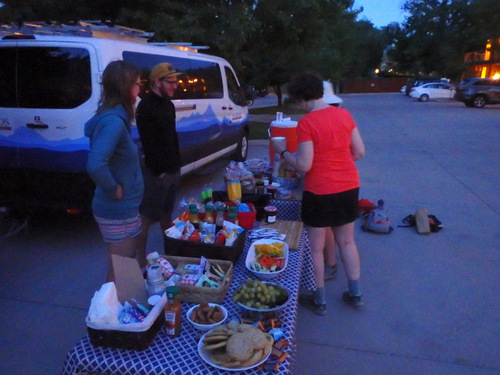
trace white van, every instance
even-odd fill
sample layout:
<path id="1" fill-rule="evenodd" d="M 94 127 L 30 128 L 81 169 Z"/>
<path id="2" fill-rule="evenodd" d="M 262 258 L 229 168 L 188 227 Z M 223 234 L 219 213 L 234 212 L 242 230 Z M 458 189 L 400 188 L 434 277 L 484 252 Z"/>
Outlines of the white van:
<path id="1" fill-rule="evenodd" d="M 177 127 L 181 149 L 182 174 L 186 174 L 224 155 L 230 154 L 234 160 L 245 161 L 248 150 L 248 109 L 244 93 L 230 64 L 224 59 L 195 52 L 183 51 L 176 48 L 149 44 L 143 39 L 128 41 L 94 37 L 60 35 L 14 34 L 0 36 L 0 205 L 20 204 L 27 207 L 48 206 L 82 209 L 89 208 L 94 188 L 86 173 L 86 163 L 89 141 L 84 135 L 84 123 L 95 114 L 101 94 L 101 79 L 103 71 L 109 62 L 116 60 L 130 61 L 140 67 L 142 80 L 147 83 L 151 68 L 161 62 L 170 62 L 180 72 L 178 89 L 173 100 L 176 109 Z M 132 126 L 132 134 L 140 148 L 137 126 Z M 148 83 L 143 89 L 149 89 Z"/>

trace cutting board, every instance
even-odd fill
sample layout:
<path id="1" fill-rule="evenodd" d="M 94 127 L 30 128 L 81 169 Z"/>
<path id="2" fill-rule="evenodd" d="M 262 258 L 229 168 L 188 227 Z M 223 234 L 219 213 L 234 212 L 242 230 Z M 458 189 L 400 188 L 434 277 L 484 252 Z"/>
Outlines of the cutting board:
<path id="1" fill-rule="evenodd" d="M 285 242 L 289 245 L 290 250 L 298 250 L 303 227 L 303 223 L 300 221 L 284 221 L 278 220 L 274 223 L 269 224 L 264 221 L 260 224 L 262 228 L 270 227 L 278 230 L 280 234 L 286 234 Z"/>

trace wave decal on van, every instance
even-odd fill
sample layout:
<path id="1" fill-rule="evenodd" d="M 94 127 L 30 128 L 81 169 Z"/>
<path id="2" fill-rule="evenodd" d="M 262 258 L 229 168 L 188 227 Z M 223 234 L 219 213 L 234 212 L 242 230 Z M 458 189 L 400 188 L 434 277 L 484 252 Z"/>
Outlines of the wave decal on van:
<path id="1" fill-rule="evenodd" d="M 220 119 L 216 114 L 211 105 L 209 105 L 204 113 L 197 111 L 188 116 L 184 114 L 178 114 L 176 126 L 178 133 L 186 130 L 192 131 L 197 130 L 201 130 L 214 125 L 224 126 L 222 125 L 238 126 L 248 118 L 248 115 L 244 116 L 242 115 L 236 118 L 224 116 Z M 235 120 L 242 120 L 236 122 Z"/>
<path id="2" fill-rule="evenodd" d="M 89 146 L 89 141 L 87 137 L 82 137 L 74 139 L 66 138 L 59 140 L 49 140 L 47 139 L 37 132 L 27 128 L 23 127 L 17 129 L 12 135 L 0 137 L 0 147 L 5 147 L 38 148 L 42 148 L 50 150 L 63 151 L 73 151 L 88 150 Z"/>

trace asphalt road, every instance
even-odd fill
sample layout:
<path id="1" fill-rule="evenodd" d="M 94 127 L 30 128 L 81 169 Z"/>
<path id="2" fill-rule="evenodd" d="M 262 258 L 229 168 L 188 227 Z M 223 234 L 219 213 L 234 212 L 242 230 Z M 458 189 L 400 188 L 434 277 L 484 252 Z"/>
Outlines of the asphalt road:
<path id="1" fill-rule="evenodd" d="M 352 112 L 366 143 L 367 155 L 358 164 L 362 181 L 361 196 L 373 201 L 384 199 L 395 229 L 390 235 L 376 235 L 362 232 L 357 224 L 356 237 L 362 260 L 362 285 L 365 301 L 364 309 L 355 311 L 342 303 L 341 298 L 346 282 L 342 271 L 337 280 L 327 284 L 328 315 L 321 318 L 300 307 L 297 328 L 296 374 L 416 374 L 491 375 L 500 373 L 500 349 L 498 342 L 500 331 L 498 287 L 500 283 L 500 233 L 498 224 L 500 211 L 500 153 L 500 106 L 488 106 L 482 109 L 466 108 L 463 104 L 452 101 L 422 103 L 399 94 L 343 95 L 344 106 Z M 3 326 L 0 332 L 0 375 L 28 374 L 51 375 L 60 373 L 65 355 L 86 332 L 84 321 L 91 297 L 104 281 L 107 266 L 106 250 L 92 217 L 39 216 L 30 218 L 28 229 L 0 242 L 0 306 Z M 180 201 L 196 197 L 204 184 L 212 182 L 214 189 L 221 188 L 223 170 L 230 159 L 224 159 L 183 179 Z M 425 236 L 418 235 L 414 229 L 397 227 L 398 221 L 424 207 L 443 222 L 445 227 L 441 232 Z M 147 251 L 160 250 L 162 241 L 158 226 L 152 226 Z M 267 158 L 266 142 L 251 144 L 250 158 Z"/>

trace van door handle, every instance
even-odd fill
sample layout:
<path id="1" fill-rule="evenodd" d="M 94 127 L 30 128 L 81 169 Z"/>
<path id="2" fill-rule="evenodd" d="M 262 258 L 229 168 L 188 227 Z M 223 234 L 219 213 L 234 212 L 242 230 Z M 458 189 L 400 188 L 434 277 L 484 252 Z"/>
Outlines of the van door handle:
<path id="1" fill-rule="evenodd" d="M 31 129 L 47 129 L 49 126 L 45 124 L 39 124 L 30 123 L 26 124 L 26 126 Z"/>

